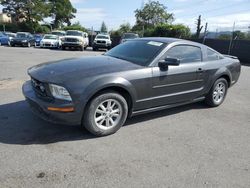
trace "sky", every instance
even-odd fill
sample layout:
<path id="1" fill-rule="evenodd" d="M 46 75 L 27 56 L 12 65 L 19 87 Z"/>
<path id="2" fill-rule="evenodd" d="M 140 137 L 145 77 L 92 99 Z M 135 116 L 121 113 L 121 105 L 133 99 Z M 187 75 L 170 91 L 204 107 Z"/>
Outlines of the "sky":
<path id="1" fill-rule="evenodd" d="M 174 23 L 181 23 L 186 25 L 190 27 L 192 31 L 195 31 L 195 22 L 197 18 L 201 13 L 202 17 L 202 21 L 204 25 L 208 21 L 208 27 L 209 31 L 221 31 L 232 30 L 234 20 L 236 23 L 236 28 L 247 32 L 250 25 L 250 0 L 158 0 L 162 3 L 167 6 L 170 13 L 174 13 L 175 20 Z M 103 20 L 105 22 L 109 29 L 118 29 L 120 24 L 128 22 L 132 25 L 135 23 L 135 19 L 134 12 L 137 8 L 141 8 L 143 3 L 147 3 L 147 0 L 78 0 L 70 0 L 76 9 L 77 8 L 78 12 L 75 19 L 72 21 L 80 21 L 81 24 L 88 28 L 94 27 L 95 30 L 99 30 Z"/>
<path id="2" fill-rule="evenodd" d="M 231 31 L 235 21 L 236 30 L 249 31 L 250 21 L 250 0 L 158 0 L 167 7 L 167 11 L 174 14 L 175 19 L 174 23 L 181 23 L 190 27 L 193 32 L 197 29 L 195 23 L 199 15 L 202 15 L 202 22 L 204 26 L 207 21 L 208 23 L 208 31 Z M 109 30 L 114 29 L 118 29 L 120 24 L 129 22 L 133 26 L 135 22 L 135 16 L 134 12 L 137 8 L 141 8 L 143 4 L 147 2 L 147 0 L 70 0 L 75 8 L 77 8 L 76 18 L 72 20 L 73 23 L 78 21 L 86 28 L 93 28 L 96 30 L 100 29 L 102 21 L 104 21 L 108 27 Z"/>

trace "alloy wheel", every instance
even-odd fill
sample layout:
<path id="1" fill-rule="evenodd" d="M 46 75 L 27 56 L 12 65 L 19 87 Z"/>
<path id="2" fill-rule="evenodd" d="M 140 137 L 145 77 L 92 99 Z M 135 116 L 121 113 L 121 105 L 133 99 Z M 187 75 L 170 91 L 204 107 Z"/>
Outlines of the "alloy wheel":
<path id="1" fill-rule="evenodd" d="M 226 87 L 224 83 L 223 82 L 219 82 L 215 87 L 213 93 L 213 99 L 215 103 L 221 103 L 223 100 L 225 95 L 226 89 Z"/>
<path id="2" fill-rule="evenodd" d="M 120 103 L 116 100 L 114 99 L 108 99 L 97 106 L 94 117 L 95 122 L 98 127 L 103 130 L 107 130 L 111 129 L 117 125 L 120 121 L 122 117 L 122 107 Z"/>

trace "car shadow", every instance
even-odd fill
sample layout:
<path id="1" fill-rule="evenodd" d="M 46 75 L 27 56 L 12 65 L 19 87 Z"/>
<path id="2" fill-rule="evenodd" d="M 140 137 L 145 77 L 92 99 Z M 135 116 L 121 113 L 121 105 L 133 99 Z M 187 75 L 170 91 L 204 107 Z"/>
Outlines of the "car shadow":
<path id="1" fill-rule="evenodd" d="M 38 144 L 43 145 L 65 141 L 71 141 L 91 139 L 97 138 L 79 126 L 72 126 L 53 124 L 44 121 L 34 115 L 33 115 L 25 101 L 20 101 L 13 103 L 0 105 L 0 143 L 8 144 L 23 145 L 29 145 Z M 202 109 L 207 107 L 201 103 L 193 104 L 171 109 L 161 111 L 152 113 L 146 115 L 142 115 L 131 118 L 126 122 L 125 126 L 129 126 L 138 123 L 158 118 L 165 116 L 170 116 L 174 114 L 180 113 L 192 109 Z"/>

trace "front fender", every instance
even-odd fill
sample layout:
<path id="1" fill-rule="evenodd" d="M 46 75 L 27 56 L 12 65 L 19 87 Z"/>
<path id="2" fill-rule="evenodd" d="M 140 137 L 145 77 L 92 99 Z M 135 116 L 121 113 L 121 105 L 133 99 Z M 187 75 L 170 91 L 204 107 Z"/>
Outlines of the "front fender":
<path id="1" fill-rule="evenodd" d="M 106 88 L 113 87 L 118 87 L 123 89 L 127 91 L 130 95 L 132 99 L 132 102 L 136 101 L 136 91 L 133 85 L 127 80 L 121 77 L 104 77 L 97 79 L 92 82 L 84 89 L 82 97 L 83 95 L 84 97 L 84 101 L 83 101 L 85 105 L 84 104 L 84 107 L 91 98 L 93 96 L 100 91 Z"/>

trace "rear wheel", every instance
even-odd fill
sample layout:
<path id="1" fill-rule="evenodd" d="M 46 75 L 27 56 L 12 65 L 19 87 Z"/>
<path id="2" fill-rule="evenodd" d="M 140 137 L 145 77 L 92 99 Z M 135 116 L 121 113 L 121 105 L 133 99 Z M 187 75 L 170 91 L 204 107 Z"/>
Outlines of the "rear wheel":
<path id="1" fill-rule="evenodd" d="M 221 78 L 217 80 L 216 81 L 208 94 L 205 101 L 209 106 L 216 107 L 220 105 L 224 102 L 227 93 L 228 87 L 227 79 L 226 81 L 224 78 Z"/>
<path id="2" fill-rule="evenodd" d="M 126 121 L 128 113 L 128 106 L 126 101 L 120 94 L 112 92 L 108 92 L 103 94 L 102 94 L 94 98 L 87 107 L 87 109 L 84 115 L 83 124 L 84 127 L 93 134 L 97 136 L 104 136 L 112 134 L 118 131 Z"/>

